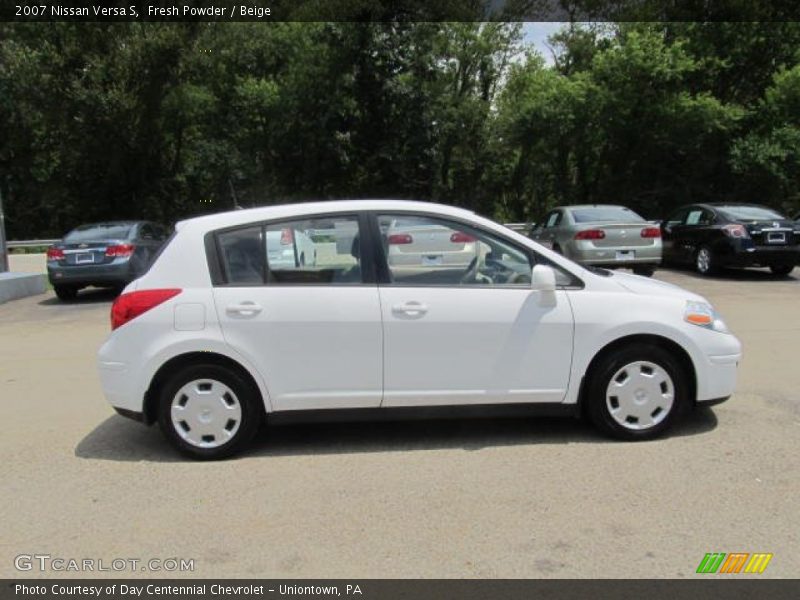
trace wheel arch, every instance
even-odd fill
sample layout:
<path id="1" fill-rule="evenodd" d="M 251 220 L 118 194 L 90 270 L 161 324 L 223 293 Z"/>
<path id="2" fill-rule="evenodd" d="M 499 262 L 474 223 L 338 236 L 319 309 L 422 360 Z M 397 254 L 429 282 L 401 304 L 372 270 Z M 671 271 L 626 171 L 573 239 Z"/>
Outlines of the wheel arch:
<path id="1" fill-rule="evenodd" d="M 186 366 L 202 363 L 215 365 L 227 368 L 235 372 L 248 381 L 256 393 L 266 414 L 267 410 L 262 391 L 255 378 L 248 369 L 234 359 L 219 353 L 207 351 L 195 351 L 180 354 L 173 357 L 160 366 L 153 376 L 144 395 L 143 415 L 145 424 L 153 424 L 157 419 L 157 406 L 159 391 L 171 374 Z"/>
<path id="2" fill-rule="evenodd" d="M 676 358 L 686 374 L 689 387 L 689 395 L 692 405 L 696 404 L 697 390 L 697 373 L 693 362 L 688 352 L 677 343 L 670 339 L 660 335 L 650 334 L 633 334 L 618 338 L 608 343 L 595 353 L 588 365 L 581 381 L 578 397 L 578 403 L 582 414 L 585 410 L 585 398 L 587 393 L 588 381 L 592 372 L 606 355 L 613 353 L 631 344 L 642 343 L 657 346 L 667 351 Z"/>

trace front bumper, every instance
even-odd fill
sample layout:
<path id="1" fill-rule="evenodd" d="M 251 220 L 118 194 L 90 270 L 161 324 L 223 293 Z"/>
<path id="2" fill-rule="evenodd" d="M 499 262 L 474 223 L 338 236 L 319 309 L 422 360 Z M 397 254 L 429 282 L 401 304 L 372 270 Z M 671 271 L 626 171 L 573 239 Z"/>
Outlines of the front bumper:
<path id="1" fill-rule="evenodd" d="M 754 246 L 751 241 L 751 245 L 738 244 L 733 247 L 723 246 L 718 254 L 720 264 L 724 266 L 738 267 L 767 266 L 778 264 L 791 264 L 796 265 L 800 264 L 800 246 L 796 245 L 788 246 Z"/>
<path id="2" fill-rule="evenodd" d="M 719 355 L 709 355 L 704 370 L 703 380 L 698 382 L 700 384 L 697 395 L 697 404 L 712 405 L 723 401 L 732 395 L 736 386 L 738 366 L 742 356 L 741 352 L 729 354 Z"/>

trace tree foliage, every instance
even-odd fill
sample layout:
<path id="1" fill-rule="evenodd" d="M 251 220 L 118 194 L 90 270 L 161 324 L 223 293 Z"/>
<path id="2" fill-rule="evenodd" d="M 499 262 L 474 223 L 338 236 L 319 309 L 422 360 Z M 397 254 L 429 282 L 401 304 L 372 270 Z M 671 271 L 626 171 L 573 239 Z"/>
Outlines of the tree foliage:
<path id="1" fill-rule="evenodd" d="M 682 202 L 719 199 L 757 201 L 789 210 L 798 206 L 800 131 L 800 25 L 793 23 L 676 23 L 567 25 L 551 39 L 552 63 L 523 45 L 520 24 L 409 22 L 400 20 L 375 23 L 299 22 L 270 24 L 230 23 L 0 24 L 0 182 L 5 198 L 9 238 L 56 237 L 80 222 L 138 216 L 167 222 L 204 212 L 279 202 L 348 197 L 420 198 L 460 205 L 503 219 L 536 219 L 554 203 L 622 202 L 655 219 Z"/>

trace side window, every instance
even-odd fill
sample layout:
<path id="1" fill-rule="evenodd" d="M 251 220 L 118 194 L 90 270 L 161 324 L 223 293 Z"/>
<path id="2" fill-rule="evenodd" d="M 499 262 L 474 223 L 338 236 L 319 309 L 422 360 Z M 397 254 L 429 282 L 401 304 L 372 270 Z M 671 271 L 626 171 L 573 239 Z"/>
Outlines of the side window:
<path id="1" fill-rule="evenodd" d="M 259 225 L 218 234 L 218 243 L 224 270 L 225 280 L 231 285 L 251 285 L 264 283 L 264 255 L 262 237 L 262 229 Z"/>
<path id="2" fill-rule="evenodd" d="M 267 224 L 266 229 L 267 284 L 359 284 L 363 283 L 358 218 L 350 215 L 290 221 Z"/>
<path id="3" fill-rule="evenodd" d="M 140 226 L 138 235 L 140 239 L 152 240 L 156 238 L 155 231 L 153 227 L 149 224 L 145 223 Z"/>
<path id="4" fill-rule="evenodd" d="M 409 285 L 516 285 L 525 286 L 530 285 L 531 265 L 528 252 L 496 236 L 460 223 L 423 216 L 397 215 L 381 215 L 378 219 L 384 251 L 392 283 Z"/>
<path id="5" fill-rule="evenodd" d="M 666 227 L 673 227 L 677 225 L 681 225 L 686 217 L 688 210 L 686 209 L 682 209 L 669 216 L 665 222 Z"/>
<path id="6" fill-rule="evenodd" d="M 698 222 L 699 225 L 709 225 L 713 223 L 714 219 L 714 215 L 709 211 L 704 209 L 702 213 Z"/>
<path id="7" fill-rule="evenodd" d="M 558 226 L 561 220 L 561 216 L 562 216 L 560 211 L 554 211 L 549 214 L 546 220 L 545 224 L 545 228 L 550 228 Z"/>
<path id="8" fill-rule="evenodd" d="M 701 218 L 704 211 L 701 209 L 691 209 L 685 219 L 685 225 L 695 225 L 700 224 Z"/>

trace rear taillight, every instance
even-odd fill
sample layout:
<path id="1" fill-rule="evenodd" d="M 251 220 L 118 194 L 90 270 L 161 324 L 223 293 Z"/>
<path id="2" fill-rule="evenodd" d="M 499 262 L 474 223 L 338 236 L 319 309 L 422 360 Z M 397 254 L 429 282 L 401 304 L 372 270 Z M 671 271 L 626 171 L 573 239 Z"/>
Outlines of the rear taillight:
<path id="1" fill-rule="evenodd" d="M 730 224 L 722 227 L 723 233 L 729 237 L 734 238 L 748 238 L 749 236 L 748 232 L 744 225 L 738 224 Z"/>
<path id="2" fill-rule="evenodd" d="M 577 232 L 574 238 L 576 240 L 593 240 L 604 239 L 606 236 L 604 230 L 593 229 Z"/>
<path id="3" fill-rule="evenodd" d="M 400 245 L 409 244 L 413 243 L 413 237 L 409 234 L 393 234 L 388 236 L 388 244 L 393 245 Z"/>
<path id="4" fill-rule="evenodd" d="M 654 227 L 649 227 L 641 230 L 641 234 L 640 234 L 642 238 L 661 238 L 661 233 L 660 228 Z"/>
<path id="5" fill-rule="evenodd" d="M 454 232 L 450 237 L 450 242 L 455 243 L 459 243 L 463 244 L 475 242 L 476 238 L 473 236 L 460 231 L 458 232 Z"/>
<path id="6" fill-rule="evenodd" d="M 59 248 L 50 246 L 47 250 L 47 260 L 61 260 L 65 258 L 63 250 Z"/>
<path id="7" fill-rule="evenodd" d="M 292 245 L 294 242 L 294 234 L 292 229 L 288 228 L 281 229 L 280 245 Z"/>
<path id="8" fill-rule="evenodd" d="M 111 328 L 114 330 L 142 314 L 179 294 L 183 290 L 179 289 L 155 289 L 151 290 L 136 291 L 120 295 L 114 302 L 111 309 Z"/>
<path id="9" fill-rule="evenodd" d="M 135 246 L 131 244 L 119 244 L 115 245 L 111 245 L 107 247 L 105 252 L 105 256 L 110 257 L 129 257 L 135 251 Z"/>

